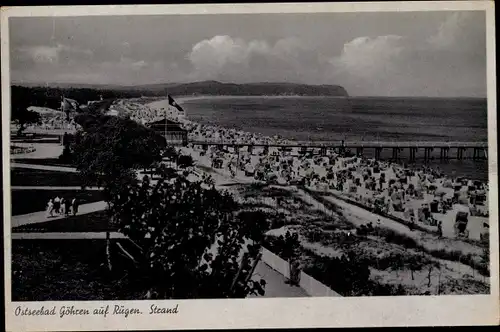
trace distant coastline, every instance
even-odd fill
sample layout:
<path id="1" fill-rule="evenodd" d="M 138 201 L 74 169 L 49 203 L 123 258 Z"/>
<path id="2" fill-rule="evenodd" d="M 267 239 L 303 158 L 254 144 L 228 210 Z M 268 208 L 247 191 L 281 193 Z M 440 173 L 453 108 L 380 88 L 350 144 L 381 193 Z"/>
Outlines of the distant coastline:
<path id="1" fill-rule="evenodd" d="M 175 95 L 212 95 L 259 96 L 274 95 L 278 96 L 289 95 L 318 96 L 348 96 L 346 89 L 339 85 L 315 85 L 281 82 L 268 82 L 246 83 L 239 84 L 214 81 L 199 81 L 201 82 L 183 83 L 176 83 L 154 84 L 131 86 L 98 85 L 88 84 L 64 84 L 60 83 L 40 84 L 20 83 L 11 85 L 11 89 L 37 89 L 58 90 L 62 91 L 67 90 L 78 90 L 82 89 L 89 90 L 99 90 L 103 94 L 127 94 L 131 97 L 139 97 L 141 94 L 147 96 L 159 96 L 168 94 Z"/>
<path id="2" fill-rule="evenodd" d="M 348 99 L 352 97 L 347 96 L 313 96 L 305 95 L 307 96 L 301 95 L 262 95 L 258 96 L 252 95 L 201 95 L 197 96 L 183 95 L 178 96 L 172 96 L 180 103 L 193 101 L 198 100 L 209 100 L 214 99 L 212 100 L 229 99 L 249 99 L 253 98 L 266 99 L 279 99 L 310 98 L 321 98 Z"/>

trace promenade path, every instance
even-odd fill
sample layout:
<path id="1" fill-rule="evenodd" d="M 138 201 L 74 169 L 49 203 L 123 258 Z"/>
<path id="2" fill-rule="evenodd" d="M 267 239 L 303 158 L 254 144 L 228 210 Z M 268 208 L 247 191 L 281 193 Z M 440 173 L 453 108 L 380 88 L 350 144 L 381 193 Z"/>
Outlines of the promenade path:
<path id="1" fill-rule="evenodd" d="M 255 279 L 260 278 L 266 280 L 265 293 L 264 297 L 270 298 L 283 297 L 310 297 L 301 287 L 291 286 L 285 282 L 286 278 L 281 274 L 270 267 L 265 263 L 260 260 L 256 267 L 253 275 Z M 248 297 L 258 297 L 260 296 L 252 295 Z"/>
<path id="2" fill-rule="evenodd" d="M 389 218 L 384 217 L 360 207 L 333 196 L 325 196 L 324 199 L 345 209 L 349 212 L 351 216 L 356 216 L 362 219 L 366 219 L 372 221 L 380 220 L 382 225 L 390 228 L 396 231 L 415 238 L 415 235 L 419 235 L 425 233 L 419 230 L 415 230 L 411 231 L 407 226 Z M 443 222 L 443 237 L 452 239 L 456 239 L 454 227 L 456 214 L 458 205 L 454 205 L 453 209 L 444 214 L 433 213 L 434 218 Z M 468 238 L 470 239 L 479 241 L 481 232 L 483 231 L 483 223 L 488 223 L 488 218 L 482 217 L 469 216 L 469 221 L 467 227 L 470 233 Z"/>
<path id="3" fill-rule="evenodd" d="M 19 233 L 12 233 L 11 236 L 12 240 L 64 240 L 87 239 L 106 239 L 106 232 L 24 232 L 26 233 L 21 232 Z M 110 239 L 128 239 L 128 237 L 121 233 L 117 232 L 110 232 Z"/>
<path id="4" fill-rule="evenodd" d="M 20 158 L 27 159 L 36 159 L 53 158 L 57 158 L 62 154 L 63 150 L 63 146 L 58 144 L 50 143 L 30 143 L 16 142 L 12 142 L 12 145 L 24 147 L 33 146 L 36 150 L 30 153 L 13 154 L 9 157 L 12 159 L 16 159 Z"/>
<path id="5" fill-rule="evenodd" d="M 291 286 L 286 283 L 286 278 L 281 274 L 274 270 L 265 263 L 261 261 L 257 265 L 254 274 L 254 278 L 263 278 L 266 282 L 265 293 L 264 297 L 268 297 L 272 298 L 279 297 L 309 297 L 303 288 Z M 81 239 L 85 240 L 94 239 L 98 239 L 102 240 L 106 239 L 106 232 L 24 232 L 17 233 L 11 233 L 11 240 L 72 240 Z M 31 223 L 57 219 L 64 219 L 65 216 L 58 217 L 49 219 L 45 218 L 45 211 L 32 214 L 43 218 L 28 218 Z M 129 239 L 124 234 L 117 232 L 110 232 L 110 239 Z M 259 297 L 252 294 L 250 297 Z M 29 216 L 24 214 L 24 217 Z M 19 223 L 18 226 L 23 224 Z"/>
<path id="6" fill-rule="evenodd" d="M 464 241 L 459 241 L 453 238 L 447 238 L 445 237 L 440 239 L 435 235 L 417 230 L 410 230 L 407 226 L 388 218 L 381 216 L 359 207 L 330 196 L 326 196 L 325 199 L 341 208 L 344 216 L 351 222 L 358 226 L 372 221 L 375 227 L 378 219 L 382 227 L 388 228 L 405 235 L 411 238 L 428 250 L 444 250 L 448 251 L 457 250 L 461 251 L 464 255 L 469 253 L 476 254 L 482 250 L 477 246 Z M 296 193 L 305 201 L 313 205 L 316 209 L 324 212 L 328 214 L 333 213 L 321 203 L 314 199 L 311 195 L 300 189 L 291 188 L 288 190 L 296 190 Z M 289 189 L 286 187 L 280 187 L 284 189 Z"/>
<path id="7" fill-rule="evenodd" d="M 66 215 L 56 215 L 53 217 L 47 218 L 47 211 L 41 211 L 28 214 L 13 216 L 11 218 L 11 227 L 16 227 L 24 225 L 28 225 L 66 218 Z M 100 211 L 106 209 L 107 205 L 104 201 L 100 201 L 96 202 L 80 205 L 78 211 L 78 215 L 82 215 Z"/>
<path id="8" fill-rule="evenodd" d="M 11 168 L 19 168 L 34 169 L 39 170 L 56 171 L 63 172 L 76 173 L 78 172 L 76 168 L 70 167 L 57 166 L 45 165 L 27 164 L 12 162 L 10 163 Z"/>
<path id="9" fill-rule="evenodd" d="M 80 186 L 11 186 L 11 190 L 80 190 L 83 188 Z M 85 187 L 85 190 L 98 191 L 103 190 L 103 188 L 97 187 Z"/>

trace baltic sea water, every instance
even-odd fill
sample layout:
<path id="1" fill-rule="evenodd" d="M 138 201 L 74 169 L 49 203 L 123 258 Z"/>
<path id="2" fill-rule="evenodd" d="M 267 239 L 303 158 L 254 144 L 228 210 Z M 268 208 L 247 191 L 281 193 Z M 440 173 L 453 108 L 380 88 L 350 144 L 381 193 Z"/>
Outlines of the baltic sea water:
<path id="1" fill-rule="evenodd" d="M 487 142 L 487 99 L 475 98 L 424 98 L 406 97 L 402 98 L 356 97 L 345 98 L 331 97 L 288 97 L 215 97 L 187 100 L 182 103 L 190 119 L 205 124 L 212 124 L 272 136 L 279 135 L 287 139 L 318 141 L 387 141 L 480 142 Z M 464 176 L 487 181 L 488 175 L 487 161 L 454 160 L 439 162 L 439 151 L 437 157 L 430 163 L 435 167 L 439 167 L 450 176 Z M 387 150 L 381 157 L 390 158 L 391 151 Z M 424 163 L 417 160 L 417 165 Z"/>

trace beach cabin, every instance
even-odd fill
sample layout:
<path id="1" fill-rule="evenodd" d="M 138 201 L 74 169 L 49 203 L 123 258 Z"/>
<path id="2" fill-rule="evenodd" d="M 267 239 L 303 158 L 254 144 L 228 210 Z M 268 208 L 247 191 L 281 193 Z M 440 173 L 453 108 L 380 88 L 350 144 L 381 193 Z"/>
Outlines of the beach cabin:
<path id="1" fill-rule="evenodd" d="M 162 136 L 166 138 L 167 144 L 171 145 L 182 146 L 186 146 L 188 142 L 188 131 L 182 128 L 179 123 L 169 120 L 162 119 L 158 121 L 147 123 L 146 126 L 152 129 L 156 132 Z"/>

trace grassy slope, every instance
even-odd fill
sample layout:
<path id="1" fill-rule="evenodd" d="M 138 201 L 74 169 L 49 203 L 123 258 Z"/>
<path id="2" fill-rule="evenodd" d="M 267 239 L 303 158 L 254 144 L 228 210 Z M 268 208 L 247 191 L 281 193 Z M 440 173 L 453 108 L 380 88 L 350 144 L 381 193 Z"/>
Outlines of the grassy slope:
<path id="1" fill-rule="evenodd" d="M 55 171 L 42 170 L 22 168 L 13 168 L 11 171 L 11 185 L 14 186 L 80 186 L 82 183 L 79 173 L 71 173 Z"/>
<path id="2" fill-rule="evenodd" d="M 136 289 L 124 278 L 125 272 L 123 266 L 117 265 L 115 274 L 111 276 L 105 267 L 105 241 L 99 240 L 60 240 L 56 241 L 38 240 L 14 240 L 12 244 L 12 301 L 31 301 L 64 300 L 68 301 L 87 300 L 127 300 L 140 299 L 145 290 Z"/>

